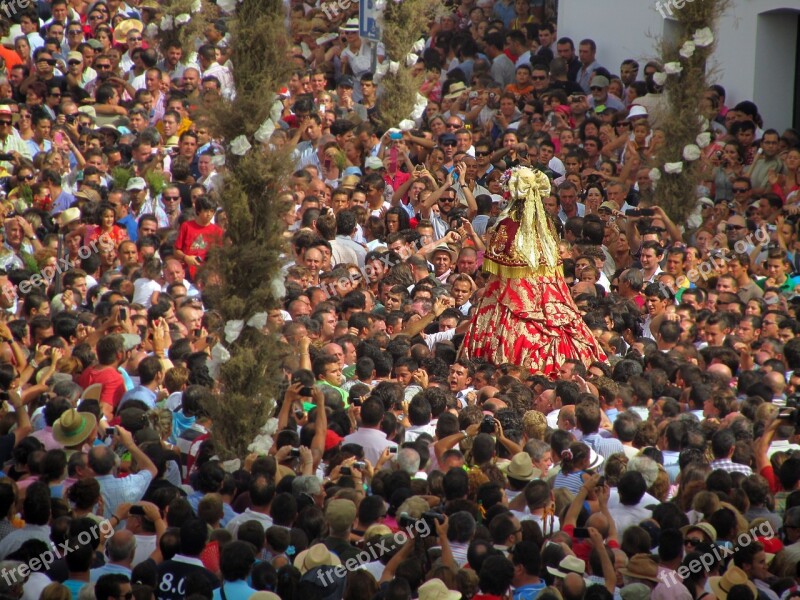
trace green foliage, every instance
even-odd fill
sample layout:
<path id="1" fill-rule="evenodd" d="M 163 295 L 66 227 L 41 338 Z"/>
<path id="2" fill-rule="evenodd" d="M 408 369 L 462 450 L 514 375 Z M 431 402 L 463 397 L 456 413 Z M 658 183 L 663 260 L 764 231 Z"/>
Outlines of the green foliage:
<path id="1" fill-rule="evenodd" d="M 111 172 L 111 177 L 113 181 L 113 185 L 114 189 L 125 190 L 128 182 L 134 175 L 132 169 L 121 167 L 114 167 Z"/>
<path id="2" fill-rule="evenodd" d="M 695 31 L 707 27 L 714 31 L 718 20 L 728 6 L 729 0 L 705 0 L 687 4 L 674 14 L 680 27 L 676 44 L 662 41 L 662 63 L 679 62 L 684 67 L 680 75 L 668 75 L 663 93 L 668 95 L 668 109 L 663 120 L 662 128 L 667 132 L 665 143 L 658 154 L 656 162 L 661 168 L 666 162 L 684 162 L 682 174 L 663 174 L 657 185 L 655 195 L 656 203 L 663 208 L 674 222 L 681 224 L 695 207 L 696 189 L 700 179 L 701 164 L 699 160 L 691 162 L 684 160 L 682 155 L 684 146 L 695 143 L 696 138 L 701 132 L 701 103 L 703 94 L 711 83 L 707 63 L 714 50 L 715 43 L 703 49 L 698 47 L 689 59 L 679 56 L 680 46 L 687 40 L 692 40 Z"/>
<path id="3" fill-rule="evenodd" d="M 383 92 L 381 99 L 379 120 L 384 128 L 396 127 L 400 121 L 408 118 L 416 101 L 417 91 L 421 82 L 412 75 L 410 67 L 406 66 L 406 57 L 414 44 L 428 30 L 428 25 L 438 5 L 424 0 L 404 0 L 400 2 L 393 0 L 387 0 L 383 16 L 382 36 L 387 59 L 398 63 L 399 67 L 396 73 L 387 73 L 381 81 Z"/>
<path id="4" fill-rule="evenodd" d="M 219 311 L 225 321 L 238 320 L 246 321 L 255 314 L 276 306 L 280 299 L 274 297 L 270 282 L 279 275 L 279 256 L 285 249 L 275 200 L 292 171 L 292 163 L 287 152 L 262 152 L 254 146 L 245 156 L 226 155 L 226 173 L 220 198 L 229 220 L 224 247 L 212 251 L 207 266 L 216 277 L 205 291 L 211 305 Z M 276 92 L 288 79 L 289 62 L 285 59 L 287 44 L 283 3 L 279 0 L 245 0 L 238 5 L 236 18 L 232 25 L 234 78 L 236 82 L 236 98 L 212 115 L 216 137 L 230 141 L 244 134 L 253 143 L 253 134 L 267 117 Z M 285 350 L 276 339 L 245 326 L 238 340 L 229 345 L 231 359 L 220 368 L 220 392 L 207 409 L 214 423 L 214 437 L 218 452 L 223 458 L 245 457 L 248 447 L 274 410 L 274 397 L 282 374 L 281 363 Z"/>

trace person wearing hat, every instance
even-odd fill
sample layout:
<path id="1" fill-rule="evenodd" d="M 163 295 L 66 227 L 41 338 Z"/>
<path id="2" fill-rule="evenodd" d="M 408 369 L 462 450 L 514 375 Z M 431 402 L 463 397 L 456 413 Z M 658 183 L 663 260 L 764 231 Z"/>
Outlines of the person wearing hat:
<path id="1" fill-rule="evenodd" d="M 591 80 L 590 88 L 591 98 L 588 99 L 590 108 L 595 109 L 603 106 L 607 109 L 611 109 L 616 111 L 623 112 L 626 110 L 625 104 L 618 98 L 607 91 L 610 84 L 609 79 L 602 75 L 595 75 Z"/>
<path id="2" fill-rule="evenodd" d="M 447 244 L 443 243 L 436 246 L 427 256 L 428 261 L 434 265 L 434 275 L 440 282 L 445 283 L 452 272 L 452 267 L 456 259 L 456 254 Z"/>
<path id="3" fill-rule="evenodd" d="M 353 116 L 360 122 L 366 121 L 368 117 L 367 109 L 361 104 L 354 100 L 354 91 L 359 85 L 354 77 L 350 75 L 343 75 L 337 80 L 336 93 L 337 98 L 335 108 L 335 113 L 337 118 L 349 118 Z"/>
<path id="4" fill-rule="evenodd" d="M 32 159 L 30 152 L 25 141 L 13 132 L 12 123 L 12 118 L 13 114 L 8 104 L 0 104 L 0 152 L 13 155 L 13 163 L 9 161 L 4 161 L 0 162 L 0 166 L 8 171 L 12 171 L 14 164 L 18 164 L 20 160 L 24 158 L 30 160 Z"/>
<path id="5" fill-rule="evenodd" d="M 144 26 L 142 22 L 137 19 L 128 19 L 119 23 L 114 29 L 113 37 L 116 44 L 125 44 L 127 48 L 120 60 L 119 68 L 123 73 L 127 73 L 133 69 L 135 65 L 132 56 L 132 52 L 143 45 L 143 36 Z"/>
<path id="6" fill-rule="evenodd" d="M 658 577 L 659 569 L 658 565 L 650 554 L 639 553 L 631 557 L 628 563 L 627 567 L 620 569 L 625 585 L 636 582 L 645 584 L 652 590 L 660 581 Z"/>
<path id="7" fill-rule="evenodd" d="M 368 45 L 363 43 L 359 35 L 358 17 L 349 19 L 339 30 L 345 34 L 347 46 L 340 54 L 343 72 L 349 68 L 356 80 L 353 89 L 353 98 L 356 102 L 360 102 L 362 98 L 361 88 L 358 82 L 362 75 L 372 71 L 372 54 L 371 49 Z M 383 62 L 385 51 L 380 43 L 377 50 L 377 60 L 379 64 Z"/>
<path id="8" fill-rule="evenodd" d="M 419 600 L 458 600 L 462 597 L 461 592 L 449 590 L 441 579 L 437 578 L 432 578 L 418 587 L 418 596 Z"/>
<path id="9" fill-rule="evenodd" d="M 84 446 L 92 444 L 97 436 L 97 420 L 93 414 L 86 412 L 80 412 L 71 408 L 63 413 L 54 423 L 52 433 L 53 440 L 63 447 L 68 459 L 74 452 L 80 452 Z"/>
<path id="10" fill-rule="evenodd" d="M 97 72 L 92 67 L 85 65 L 83 55 L 77 51 L 70 51 L 67 55 L 67 73 L 66 75 L 67 85 L 72 88 L 76 87 L 84 89 L 88 83 L 97 79 Z"/>
<path id="11" fill-rule="evenodd" d="M 355 505 L 351 500 L 343 499 L 334 499 L 329 501 L 325 509 L 325 519 L 329 526 L 329 536 L 323 539 L 324 546 L 335 554 L 341 561 L 346 563 L 350 558 L 354 558 L 358 555 L 358 551 L 350 542 L 350 533 L 357 516 L 357 510 Z"/>
<path id="12" fill-rule="evenodd" d="M 729 593 L 734 586 L 743 585 L 747 587 L 752 593 L 754 598 L 761 598 L 759 591 L 755 584 L 749 578 L 747 573 L 738 566 L 732 561 L 723 575 L 709 577 L 708 582 L 712 592 L 717 600 L 727 600 Z"/>

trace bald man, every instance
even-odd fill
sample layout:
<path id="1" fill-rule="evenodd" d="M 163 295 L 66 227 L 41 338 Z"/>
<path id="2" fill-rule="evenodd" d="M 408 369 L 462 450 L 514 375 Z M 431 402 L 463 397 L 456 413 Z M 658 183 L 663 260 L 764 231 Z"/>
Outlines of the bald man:
<path id="1" fill-rule="evenodd" d="M 134 533 L 130 530 L 124 529 L 114 533 L 107 543 L 106 550 L 108 561 L 105 565 L 90 570 L 90 581 L 95 582 L 100 576 L 111 574 L 122 574 L 129 578 L 131 577 L 132 564 L 135 554 L 137 545 Z"/>

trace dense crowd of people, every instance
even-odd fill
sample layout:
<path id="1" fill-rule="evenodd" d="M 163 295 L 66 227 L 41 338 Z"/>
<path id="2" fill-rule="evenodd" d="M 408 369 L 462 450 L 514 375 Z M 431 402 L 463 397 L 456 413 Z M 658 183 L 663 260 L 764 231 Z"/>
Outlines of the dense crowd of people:
<path id="1" fill-rule="evenodd" d="M 414 66 L 427 107 L 414 123 L 384 123 L 380 69 L 358 32 L 357 5 L 291 3 L 291 78 L 272 100 L 272 112 L 256 134 L 257 151 L 288 150 L 294 163 L 284 192 L 275 198 L 287 247 L 279 269 L 286 297 L 265 309 L 264 332 L 284 349 L 275 410 L 252 454 L 222 462 L 208 406 L 226 399 L 217 374 L 227 355 L 226 324 L 204 292 L 217 280 L 205 259 L 225 239 L 224 158 L 227 140 L 215 139 L 206 115 L 236 97 L 230 15 L 219 7 L 193 48 L 157 37 L 164 23 L 158 1 L 48 1 L 6 16 L 0 27 L 0 175 L 3 242 L 0 257 L 0 597 L 15 600 L 337 600 L 726 599 L 793 600 L 800 597 L 800 348 L 798 222 L 800 211 L 800 133 L 769 129 L 750 100 L 727 107 L 724 87 L 714 84 L 701 99 L 712 142 L 702 150 L 703 176 L 687 220 L 674 220 L 656 203 L 651 170 L 667 135 L 658 61 L 602 66 L 602 49 L 592 40 L 560 37 L 551 0 L 461 0 L 430 25 Z M 486 285 L 483 256 L 503 241 L 489 234 L 507 206 L 506 171 L 529 165 L 551 178 L 551 192 L 541 200 L 560 238 L 558 255 L 572 298 L 608 361 L 567 360 L 550 376 L 521 365 L 467 360 L 461 346 Z"/>

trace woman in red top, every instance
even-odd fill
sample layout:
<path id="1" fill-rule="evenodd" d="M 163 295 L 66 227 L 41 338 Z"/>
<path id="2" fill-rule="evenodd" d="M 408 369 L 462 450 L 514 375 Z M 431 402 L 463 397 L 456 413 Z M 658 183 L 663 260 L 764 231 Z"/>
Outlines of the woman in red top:
<path id="1" fill-rule="evenodd" d="M 211 223 L 216 211 L 216 206 L 211 200 L 204 196 L 198 198 L 195 203 L 196 218 L 192 221 L 186 221 L 181 226 L 175 248 L 175 257 L 183 262 L 188 268 L 190 279 L 194 279 L 198 266 L 206 260 L 209 248 L 214 245 L 221 245 L 224 231 L 218 226 Z"/>
<path id="2" fill-rule="evenodd" d="M 79 236 L 83 236 L 83 245 L 89 249 L 92 243 L 99 242 L 105 245 L 116 247 L 123 241 L 128 239 L 127 230 L 115 224 L 116 218 L 116 213 L 114 207 L 110 204 L 104 203 L 99 206 L 96 213 L 96 218 L 97 224 L 93 225 L 88 224 L 82 225 L 70 233 L 68 237 Z"/>

